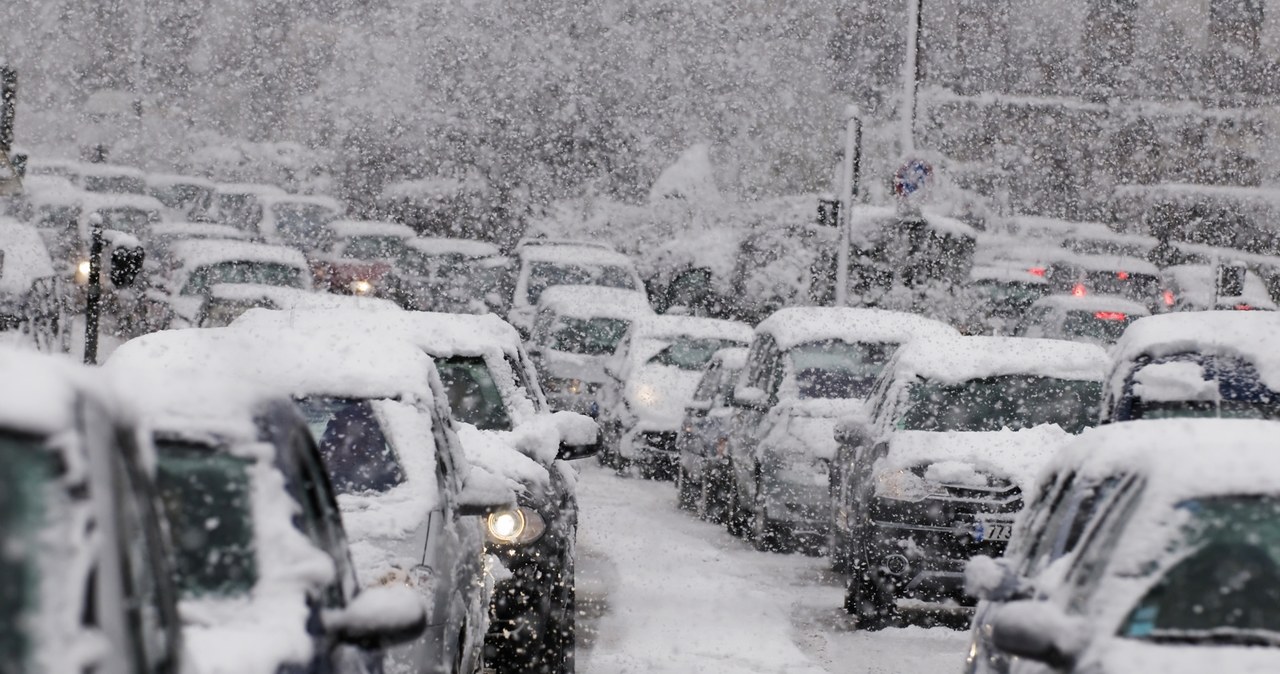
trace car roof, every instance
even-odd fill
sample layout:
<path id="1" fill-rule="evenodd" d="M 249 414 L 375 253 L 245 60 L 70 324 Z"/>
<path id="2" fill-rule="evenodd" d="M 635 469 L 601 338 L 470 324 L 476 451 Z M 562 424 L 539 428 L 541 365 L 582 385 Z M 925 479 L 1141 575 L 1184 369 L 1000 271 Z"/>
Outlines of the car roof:
<path id="1" fill-rule="evenodd" d="M 1110 366 L 1110 360 L 1105 350 L 1095 345 L 1058 340 L 1015 337 L 963 336 L 946 339 L 925 339 L 909 343 L 900 350 L 895 360 L 894 378 L 919 377 L 940 383 L 958 383 L 979 378 L 1020 374 L 1077 380 L 1102 381 Z"/>
<path id="2" fill-rule="evenodd" d="M 1062 293 L 1049 295 L 1038 300 L 1032 305 L 1033 309 L 1039 307 L 1048 307 L 1066 311 L 1100 312 L 1099 311 L 1123 313 L 1143 317 L 1148 316 L 1152 313 L 1145 305 L 1120 296 L 1101 294 L 1087 294 L 1083 296 Z"/>
<path id="3" fill-rule="evenodd" d="M 539 310 L 547 309 L 560 315 L 583 319 L 599 317 L 633 320 L 654 313 L 646 297 L 642 292 L 634 290 L 597 286 L 586 286 L 566 285 L 549 287 L 543 291 L 539 298 Z"/>
<path id="4" fill-rule="evenodd" d="M 261 201 L 265 207 L 269 207 L 282 204 L 302 204 L 327 208 L 339 213 L 345 210 L 341 202 L 332 197 L 321 195 L 307 195 L 287 193 L 282 190 L 278 192 L 266 192 L 259 195 Z"/>
<path id="5" fill-rule="evenodd" d="M 215 183 L 209 179 L 193 176 L 177 174 L 166 174 L 148 173 L 145 177 L 146 182 L 149 187 L 163 187 L 177 185 L 189 184 L 211 189 L 215 187 Z"/>
<path id="6" fill-rule="evenodd" d="M 0 345 L 0 370 L 7 384 L 0 393 L 0 426 L 17 432 L 47 435 L 74 428 L 76 422 L 76 402 L 82 395 L 89 394 L 119 411 L 102 380 L 97 380 L 94 372 L 78 366 L 70 358 L 43 354 L 30 349 L 23 349 L 7 345 Z"/>
<path id="7" fill-rule="evenodd" d="M 1274 390 L 1280 390 L 1280 351 L 1276 347 L 1276 336 L 1280 334 L 1280 314 L 1273 312 L 1230 311 L 1204 311 L 1200 312 L 1178 312 L 1141 318 L 1129 325 L 1111 350 L 1116 363 L 1129 363 L 1142 356 L 1159 357 L 1189 352 L 1242 358 L 1254 364 L 1266 385 Z"/>
<path id="8" fill-rule="evenodd" d="M 260 196 L 271 195 L 279 195 L 288 194 L 281 188 L 273 185 L 258 183 L 220 183 L 215 186 L 215 192 L 218 194 L 251 194 Z"/>
<path id="9" fill-rule="evenodd" d="M 493 314 L 480 315 L 409 311 L 402 311 L 392 303 L 386 308 L 373 309 L 353 306 L 329 309 L 301 309 L 296 311 L 250 310 L 235 321 L 232 326 L 267 328 L 281 326 L 305 331 L 342 330 L 357 332 L 377 326 L 377 331 L 397 334 L 404 340 L 427 351 L 434 357 L 445 358 L 455 355 L 471 356 L 489 353 L 496 349 L 508 354 L 517 354 L 521 343 L 518 332 L 510 324 Z"/>
<path id="10" fill-rule="evenodd" d="M 406 225 L 385 221 L 363 220 L 348 220 L 344 219 L 331 222 L 327 225 L 338 238 L 343 239 L 364 236 L 389 236 L 409 239 L 415 236 L 414 230 Z"/>
<path id="11" fill-rule="evenodd" d="M 950 337 L 959 335 L 958 331 L 944 323 L 909 313 L 870 308 L 826 307 L 789 307 L 777 311 L 764 320 L 755 329 L 756 334 L 771 334 L 781 349 L 786 350 L 800 344 L 823 340 L 839 340 L 849 342 L 878 342 L 901 343 L 920 337 Z"/>
<path id="12" fill-rule="evenodd" d="M 611 250 L 597 247 L 572 244 L 557 244 L 552 245 L 526 246 L 518 251 L 518 255 L 527 261 L 546 262 L 554 262 L 568 264 L 609 265 L 622 266 L 629 269 L 633 268 L 633 261 L 627 256 Z"/>
<path id="13" fill-rule="evenodd" d="M 738 341 L 745 346 L 750 342 L 753 336 L 753 329 L 748 325 L 741 322 L 720 319 L 669 315 L 655 315 L 636 321 L 632 329 L 632 333 L 636 339 L 663 339 L 682 338 L 705 339 L 725 339 Z"/>
<path id="14" fill-rule="evenodd" d="M 310 271 L 305 256 L 299 251 L 289 247 L 246 241 L 210 239 L 187 239 L 173 242 L 169 247 L 170 253 L 173 258 L 180 261 L 185 270 L 190 270 L 200 266 L 226 261 L 237 260 L 260 262 L 274 262 Z"/>
<path id="15" fill-rule="evenodd" d="M 80 172 L 82 176 L 114 176 L 133 177 L 144 179 L 146 174 L 139 169 L 130 166 L 95 163 L 85 163 L 78 166 Z"/>
<path id="16" fill-rule="evenodd" d="M 229 225 L 199 222 L 169 222 L 154 223 L 151 227 L 151 238 L 157 238 L 169 236 L 177 240 L 189 238 L 223 239 L 234 240 L 248 240 L 251 236 L 245 231 Z"/>
<path id="17" fill-rule="evenodd" d="M 209 288 L 209 296 L 222 300 L 239 301 L 268 300 L 274 304 L 276 309 L 294 311 L 319 310 L 331 310 L 347 308 L 358 309 L 362 311 L 394 311 L 399 309 L 398 305 L 389 300 L 379 298 L 321 292 L 295 288 L 260 284 L 238 283 L 219 283 Z"/>
<path id="18" fill-rule="evenodd" d="M 1160 269 L 1150 262 L 1140 258 L 1124 256 L 1098 255 L 1082 254 L 1057 260 L 1052 264 L 1078 267 L 1087 271 L 1123 272 L 1160 276 Z"/>
<path id="19" fill-rule="evenodd" d="M 516 245 L 515 250 L 520 251 L 527 248 L 546 246 L 571 246 L 586 247 L 603 250 L 612 251 L 616 250 L 611 244 L 604 242 L 577 239 L 559 238 L 531 237 L 526 237 L 519 240 Z"/>
<path id="20" fill-rule="evenodd" d="M 1047 285 L 1047 281 L 1044 276 L 1031 273 L 1030 268 L 1023 266 L 1005 266 L 986 265 L 973 267 L 970 273 L 970 279 L 974 281 L 989 281 L 1027 283 L 1037 285 Z"/>
<path id="21" fill-rule="evenodd" d="M 501 253 L 497 246 L 486 242 L 468 239 L 435 237 L 418 237 L 405 241 L 408 247 L 429 255 L 440 255 L 455 254 L 473 258 L 497 257 Z"/>

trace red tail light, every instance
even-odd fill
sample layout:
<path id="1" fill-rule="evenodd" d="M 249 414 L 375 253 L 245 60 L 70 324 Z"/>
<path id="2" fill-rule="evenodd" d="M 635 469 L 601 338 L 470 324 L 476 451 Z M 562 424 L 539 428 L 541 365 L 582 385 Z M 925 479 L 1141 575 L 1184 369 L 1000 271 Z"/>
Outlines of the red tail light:
<path id="1" fill-rule="evenodd" d="M 1252 311 L 1256 309 L 1248 304 L 1242 303 L 1236 305 L 1233 307 L 1235 310 L 1246 311 Z"/>
<path id="2" fill-rule="evenodd" d="M 1087 293 L 1087 288 L 1082 284 L 1078 283 L 1074 285 L 1074 286 L 1071 292 L 1072 295 L 1076 297 L 1084 297 Z"/>
<path id="3" fill-rule="evenodd" d="M 1125 271 L 1120 271 L 1116 273 L 1116 277 L 1120 280 L 1127 280 L 1130 278 L 1130 274 Z"/>
<path id="4" fill-rule="evenodd" d="M 1127 318 L 1127 314 L 1120 312 L 1098 311 L 1100 312 L 1095 312 L 1094 317 L 1099 320 L 1118 321 L 1122 321 Z"/>
<path id="5" fill-rule="evenodd" d="M 1028 270 L 1029 273 L 1035 276 L 1042 277 L 1046 276 L 1046 269 L 1043 267 L 1033 267 Z"/>
<path id="6" fill-rule="evenodd" d="M 1163 300 L 1166 306 L 1173 306 L 1175 303 L 1175 297 L 1171 290 L 1164 290 L 1163 293 Z"/>

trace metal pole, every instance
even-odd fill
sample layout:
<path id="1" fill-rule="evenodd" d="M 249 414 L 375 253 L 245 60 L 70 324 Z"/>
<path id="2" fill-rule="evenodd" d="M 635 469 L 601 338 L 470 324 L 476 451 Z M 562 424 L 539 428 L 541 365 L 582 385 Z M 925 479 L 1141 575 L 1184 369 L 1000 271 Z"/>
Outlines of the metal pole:
<path id="1" fill-rule="evenodd" d="M 840 240 L 837 255 L 836 284 L 834 301 L 836 306 L 848 306 L 848 278 L 850 255 L 850 233 L 852 212 L 859 185 L 862 125 L 860 112 L 856 105 L 850 105 L 845 108 L 846 128 L 845 154 L 842 163 L 840 194 L 840 211 L 838 221 L 840 232 Z"/>
<path id="2" fill-rule="evenodd" d="M 103 221 L 99 214 L 95 213 L 90 216 L 90 234 L 89 271 L 87 285 L 86 324 L 84 362 L 90 365 L 96 364 L 99 336 L 99 325 L 101 290 L 100 276 L 103 247 Z"/>
<path id="3" fill-rule="evenodd" d="M 903 122 L 901 146 L 904 154 L 914 153 L 915 148 L 915 132 L 918 104 L 918 90 L 921 71 L 920 35 L 922 31 L 923 17 L 923 0 L 907 0 L 908 7 L 906 53 L 903 71 L 904 91 Z"/>

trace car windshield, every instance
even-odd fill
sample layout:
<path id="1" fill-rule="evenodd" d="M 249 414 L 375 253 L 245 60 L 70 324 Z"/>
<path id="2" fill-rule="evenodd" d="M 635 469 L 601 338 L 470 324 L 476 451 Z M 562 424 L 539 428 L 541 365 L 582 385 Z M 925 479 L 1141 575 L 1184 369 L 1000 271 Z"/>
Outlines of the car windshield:
<path id="1" fill-rule="evenodd" d="M 696 371 L 701 371 L 716 352 L 725 348 L 745 346 L 740 342 L 727 339 L 690 339 L 686 338 L 677 340 L 650 358 L 646 363 L 651 364 L 675 367 L 683 370 Z"/>
<path id="2" fill-rule="evenodd" d="M 1187 518 L 1179 539 L 1164 555 L 1178 560 L 1165 570 L 1123 623 L 1120 636 L 1163 642 L 1280 646 L 1280 613 L 1274 609 L 1280 605 L 1280 496 L 1225 496 L 1183 502 L 1178 508 Z"/>
<path id="3" fill-rule="evenodd" d="M 210 188 L 194 184 L 184 184 L 180 183 L 158 187 L 154 187 L 149 191 L 150 195 L 169 208 L 182 211 L 189 214 L 206 208 L 211 200 L 212 192 Z"/>
<path id="4" fill-rule="evenodd" d="M 1095 342 L 1107 345 L 1114 344 L 1133 321 L 1137 320 L 1138 316 L 1117 312 L 1099 311 L 1095 312 L 1083 311 L 1068 311 L 1064 321 L 1062 331 L 1067 339 Z"/>
<path id="5" fill-rule="evenodd" d="M 392 236 L 360 236 L 349 239 L 343 249 L 341 256 L 346 259 L 363 260 L 383 260 L 400 258 L 406 250 L 403 238 Z"/>
<path id="6" fill-rule="evenodd" d="M 169 523 L 175 550 L 176 574 L 179 588 L 187 596 L 231 596 L 248 594 L 252 589 L 258 576 L 249 461 L 204 444 L 162 439 L 155 443 L 158 455 L 156 481 Z"/>
<path id="7" fill-rule="evenodd" d="M 1100 271 L 1086 273 L 1085 282 L 1089 292 L 1095 293 L 1121 296 L 1143 304 L 1149 304 L 1155 301 L 1160 293 L 1160 280 L 1154 276 L 1139 273 Z"/>
<path id="8" fill-rule="evenodd" d="M 337 217 L 331 209 L 320 205 L 296 203 L 292 204 L 275 204 L 272 209 L 275 220 L 276 233 L 285 245 L 306 250 L 328 250 L 333 243 L 334 233 L 327 225 Z"/>
<path id="9" fill-rule="evenodd" d="M 104 193 L 135 194 L 143 194 L 145 190 L 145 183 L 141 178 L 130 176 L 116 176 L 87 174 L 81 177 L 81 186 L 85 191 Z"/>
<path id="10" fill-rule="evenodd" d="M 562 317 L 559 321 L 559 327 L 553 332 L 550 348 L 559 351 L 584 355 L 611 355 L 631 324 L 627 320 L 600 317 L 588 319 Z"/>
<path id="11" fill-rule="evenodd" d="M 512 424 L 503 399 L 487 364 L 482 357 L 455 357 L 435 361 L 448 398 L 453 416 L 460 421 L 474 425 L 483 430 L 511 430 Z"/>
<path id="12" fill-rule="evenodd" d="M 338 493 L 351 494 L 370 492 L 386 492 L 405 481 L 404 472 L 397 455 L 385 435 L 383 427 L 368 400 L 331 397 L 308 397 L 297 401 L 318 444 L 334 488 Z"/>
<path id="13" fill-rule="evenodd" d="M 898 344 L 888 343 L 852 343 L 836 340 L 826 340 L 799 345 L 789 350 L 788 355 L 795 373 L 800 397 L 806 399 L 850 399 L 866 397 L 883 368 L 896 349 Z"/>
<path id="14" fill-rule="evenodd" d="M 530 268 L 527 289 L 527 300 L 530 305 L 537 305 L 543 291 L 549 287 L 561 285 L 591 285 L 623 289 L 637 289 L 633 276 L 629 270 L 623 267 L 614 265 L 582 265 L 554 262 L 532 262 Z"/>
<path id="15" fill-rule="evenodd" d="M 41 609 L 40 587 L 43 572 L 48 571 L 41 554 L 41 537 L 50 523 L 50 492 L 55 489 L 58 470 L 55 455 L 34 438 L 0 433 L 0 672 L 36 671 L 29 667 L 34 646 L 30 627 L 33 619 Z"/>
<path id="16" fill-rule="evenodd" d="M 1070 433 L 1078 433 L 1095 423 L 1101 396 L 1101 382 L 1062 379 L 1025 375 L 1013 375 L 969 380 L 959 384 L 923 382 L 912 385 L 909 394 L 909 404 L 898 422 L 899 430 L 942 432 L 953 431 L 984 432 L 1025 429 L 1041 425 L 1055 424 Z"/>
<path id="17" fill-rule="evenodd" d="M 159 221 L 158 214 L 147 210 L 132 208 L 115 208 L 96 211 L 102 215 L 105 229 L 115 230 L 136 236 L 145 238 L 149 232 L 151 224 Z"/>
<path id="18" fill-rule="evenodd" d="M 222 262 L 197 268 L 191 275 L 183 289 L 181 294 L 188 295 L 204 294 L 216 284 L 255 284 L 295 288 L 303 288 L 302 270 L 296 267 L 281 263 L 235 260 Z"/>

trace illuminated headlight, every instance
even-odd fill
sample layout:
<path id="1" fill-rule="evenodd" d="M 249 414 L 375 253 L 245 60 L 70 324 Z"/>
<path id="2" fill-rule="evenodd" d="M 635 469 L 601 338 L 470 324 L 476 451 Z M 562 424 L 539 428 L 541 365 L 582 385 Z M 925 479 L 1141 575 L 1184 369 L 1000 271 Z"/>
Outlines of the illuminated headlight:
<path id="1" fill-rule="evenodd" d="M 91 265 L 89 260 L 82 260 L 77 264 L 74 279 L 75 284 L 80 285 L 84 285 L 88 283 Z"/>
<path id="2" fill-rule="evenodd" d="M 370 282 L 366 280 L 357 280 L 352 282 L 348 285 L 353 294 L 362 296 L 372 294 L 374 290 L 374 285 Z"/>
<path id="3" fill-rule="evenodd" d="M 524 506 L 513 509 L 503 509 L 490 514 L 486 522 L 486 533 L 490 542 L 502 545 L 526 545 L 537 541 L 545 532 L 545 520 L 535 511 Z"/>
<path id="4" fill-rule="evenodd" d="M 578 379 L 546 378 L 545 383 L 547 389 L 553 392 L 563 392 L 576 395 L 581 393 L 584 389 L 582 381 Z"/>
<path id="5" fill-rule="evenodd" d="M 877 497 L 908 502 L 919 502 L 929 497 L 934 491 L 930 483 L 910 470 L 904 469 L 880 474 L 877 479 L 875 493 Z"/>
<path id="6" fill-rule="evenodd" d="M 648 407 L 652 407 L 657 405 L 661 398 L 659 392 L 653 387 L 649 385 L 641 385 L 636 389 L 635 398 L 637 403 L 642 406 Z"/>

